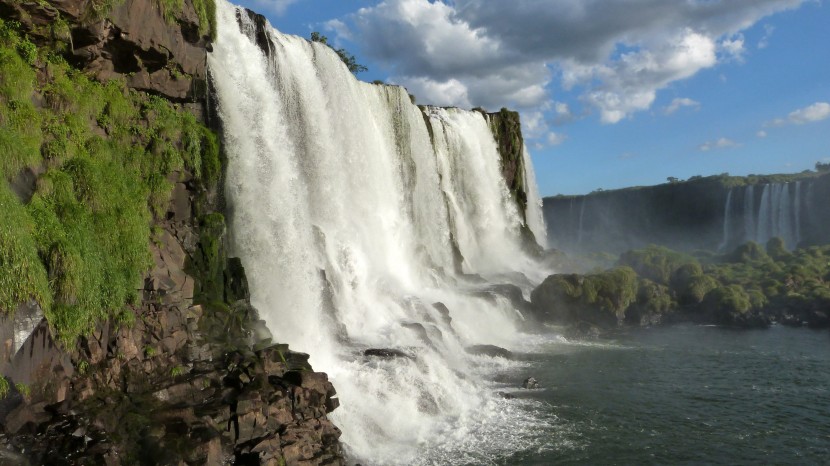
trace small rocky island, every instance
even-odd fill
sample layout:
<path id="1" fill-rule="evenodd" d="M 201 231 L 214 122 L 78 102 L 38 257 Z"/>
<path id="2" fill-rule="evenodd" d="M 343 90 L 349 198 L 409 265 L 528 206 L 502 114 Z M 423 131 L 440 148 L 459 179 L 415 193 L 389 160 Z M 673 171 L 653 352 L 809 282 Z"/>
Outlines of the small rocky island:
<path id="1" fill-rule="evenodd" d="M 702 252 L 686 254 L 655 245 L 622 253 L 612 268 L 584 273 L 552 274 L 531 293 L 532 315 L 539 321 L 569 326 L 571 335 L 596 336 L 607 330 L 627 325 L 644 326 L 688 321 L 744 328 L 763 328 L 775 323 L 816 328 L 830 328 L 830 246 L 811 246 L 788 251 L 781 238 L 774 237 L 764 247 L 754 242 L 748 242 L 725 254 Z M 554 264 L 565 264 L 574 268 L 575 262 L 562 254 L 551 252 L 550 257 Z"/>

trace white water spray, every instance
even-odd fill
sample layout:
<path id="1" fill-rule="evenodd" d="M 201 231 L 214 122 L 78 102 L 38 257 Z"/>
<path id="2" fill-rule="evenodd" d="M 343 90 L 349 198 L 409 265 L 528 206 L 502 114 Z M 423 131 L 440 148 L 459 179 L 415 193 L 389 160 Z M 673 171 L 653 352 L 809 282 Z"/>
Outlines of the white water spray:
<path id="1" fill-rule="evenodd" d="M 746 187 L 744 197 L 744 229 L 745 233 L 744 237 L 744 241 L 755 241 L 756 237 L 755 206 L 754 185 L 750 185 Z"/>
<path id="2" fill-rule="evenodd" d="M 208 57 L 229 161 L 225 192 L 231 209 L 231 251 L 242 259 L 249 277 L 252 299 L 277 340 L 310 354 L 315 369 L 327 372 L 339 393 L 342 405 L 331 416 L 344 433 L 342 439 L 355 459 L 370 464 L 453 463 L 460 457 L 486 463 L 523 446 L 534 429 L 533 420 L 496 395 L 475 364 L 480 358 L 465 354 L 465 345 L 487 343 L 517 349 L 521 340 L 515 324 L 520 317 L 507 300 L 457 276 L 453 240 L 463 257 L 462 271 L 488 277 L 512 270 L 539 274 L 536 264 L 521 251 L 520 216 L 501 176 L 497 147 L 485 118 L 479 112 L 426 108 L 428 121 L 401 88 L 357 82 L 330 47 L 265 28 L 265 54 L 257 44 L 257 26 L 246 12 L 222 0 L 217 2 L 218 39 Z M 544 241 L 537 192 L 529 190 L 528 226 Z M 409 353 L 412 358 L 372 359 L 362 356 L 365 348 L 395 348 Z M 529 159 L 526 155 L 528 186 L 535 186 Z M 442 314 L 440 302 L 450 310 L 451 326 Z"/>
<path id="3" fill-rule="evenodd" d="M 723 252 L 726 248 L 729 242 L 730 236 L 731 210 L 732 212 L 732 197 L 733 191 L 731 188 L 728 192 L 724 208 L 723 236 L 722 241 L 718 247 L 718 251 Z"/>
<path id="4" fill-rule="evenodd" d="M 583 196 L 582 198 L 579 215 L 578 231 L 577 240 L 577 244 L 581 244 L 583 235 L 583 221 L 584 217 L 586 200 L 587 196 Z"/>
<path id="5" fill-rule="evenodd" d="M 755 221 L 753 191 L 754 187 L 751 185 L 746 188 L 744 207 L 744 226 L 746 234 L 746 240 L 753 240 L 763 245 L 773 237 L 781 237 L 788 249 L 794 249 L 801 240 L 801 183 L 797 181 L 794 185 L 794 194 L 790 195 L 791 183 L 772 183 L 764 185 L 757 215 L 757 222 Z"/>
<path id="6" fill-rule="evenodd" d="M 526 221 L 528 226 L 533 233 L 537 242 L 542 245 L 547 245 L 547 228 L 543 214 L 543 202 L 538 189 L 534 169 L 530 155 L 526 147 L 523 147 L 523 162 L 525 170 L 524 177 L 527 187 L 527 200 Z"/>

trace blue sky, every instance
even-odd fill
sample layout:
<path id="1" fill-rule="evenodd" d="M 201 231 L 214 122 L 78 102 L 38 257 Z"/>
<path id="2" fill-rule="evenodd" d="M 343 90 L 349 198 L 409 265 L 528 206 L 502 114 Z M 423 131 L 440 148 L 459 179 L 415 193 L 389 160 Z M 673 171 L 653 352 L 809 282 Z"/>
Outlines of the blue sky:
<path id="1" fill-rule="evenodd" d="M 308 37 L 311 31 L 321 31 L 337 46 L 346 48 L 370 69 L 358 77 L 406 85 L 420 103 L 466 107 L 481 106 L 494 112 L 503 106 L 521 111 L 526 142 L 534 160 L 538 184 L 543 195 L 588 193 L 594 190 L 663 183 L 668 176 L 685 179 L 695 175 L 797 172 L 813 168 L 816 161 L 830 162 L 830 2 L 810 0 L 514 0 L 510 2 L 474 0 L 437 1 L 419 0 L 246 0 L 238 3 L 265 15 L 279 31 Z"/>

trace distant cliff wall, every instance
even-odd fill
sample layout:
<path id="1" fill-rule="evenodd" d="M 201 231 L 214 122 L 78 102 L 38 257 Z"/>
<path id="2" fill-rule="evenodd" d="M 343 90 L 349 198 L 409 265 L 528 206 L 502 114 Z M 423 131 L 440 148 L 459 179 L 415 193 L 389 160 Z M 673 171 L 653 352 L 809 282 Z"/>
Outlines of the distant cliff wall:
<path id="1" fill-rule="evenodd" d="M 830 174 L 806 173 L 807 174 L 740 177 L 718 176 L 697 178 L 684 182 L 669 183 L 656 186 L 597 192 L 583 196 L 559 196 L 544 198 L 544 213 L 548 228 L 549 246 L 566 251 L 577 252 L 603 251 L 617 253 L 651 244 L 656 244 L 687 251 L 702 249 L 714 251 L 730 249 L 749 240 L 764 243 L 773 237 L 781 237 L 790 249 L 800 244 L 817 244 L 830 242 L 830 209 L 823 200 L 830 198 Z"/>

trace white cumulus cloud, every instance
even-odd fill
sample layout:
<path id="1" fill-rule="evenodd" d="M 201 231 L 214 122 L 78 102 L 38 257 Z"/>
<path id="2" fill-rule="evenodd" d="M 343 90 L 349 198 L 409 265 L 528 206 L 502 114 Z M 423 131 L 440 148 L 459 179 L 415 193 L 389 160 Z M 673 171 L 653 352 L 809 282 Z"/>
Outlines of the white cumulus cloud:
<path id="1" fill-rule="evenodd" d="M 747 47 L 742 32 L 767 16 L 800 6 L 805 0 L 694 0 L 676 1 L 654 0 L 528 0 L 496 1 L 474 0 L 384 0 L 341 19 L 337 27 L 348 33 L 366 55 L 378 62 L 391 74 L 390 80 L 408 86 L 422 102 L 484 107 L 492 111 L 503 106 L 551 114 L 550 121 L 568 121 L 575 112 L 557 106 L 556 98 L 560 89 L 576 92 L 582 105 L 598 114 L 601 121 L 612 124 L 652 107 L 660 90 L 728 60 L 741 60 Z"/>
<path id="2" fill-rule="evenodd" d="M 803 124 L 821 121 L 830 117 L 830 103 L 824 102 L 817 102 L 807 107 L 793 111 L 788 116 L 789 121 L 794 124 Z"/>
<path id="3" fill-rule="evenodd" d="M 674 113 L 680 109 L 684 107 L 700 108 L 700 103 L 692 99 L 688 98 L 676 98 L 671 101 L 671 103 L 663 109 L 664 114 L 669 115 Z"/>
<path id="4" fill-rule="evenodd" d="M 554 132 L 550 132 L 547 136 L 546 141 L 549 146 L 555 146 L 560 144 L 564 142 L 567 138 L 567 136 L 563 134 Z"/>
<path id="5" fill-rule="evenodd" d="M 704 152 L 709 151 L 716 149 L 723 149 L 732 148 L 740 146 L 740 144 L 730 139 L 722 137 L 714 141 L 708 141 L 698 146 L 699 150 Z"/>
<path id="6" fill-rule="evenodd" d="M 765 122 L 763 126 L 768 128 L 773 127 L 781 127 L 789 125 L 800 125 L 822 121 L 830 117 L 830 103 L 824 102 L 817 102 L 806 107 L 795 110 L 791 112 L 785 118 L 778 118 Z"/>

